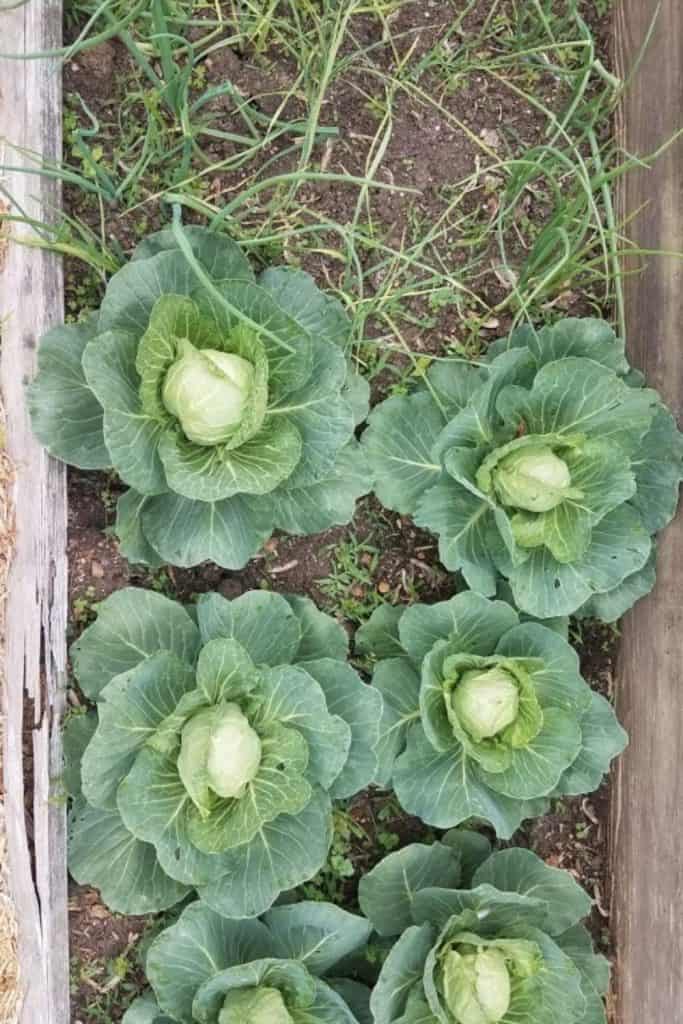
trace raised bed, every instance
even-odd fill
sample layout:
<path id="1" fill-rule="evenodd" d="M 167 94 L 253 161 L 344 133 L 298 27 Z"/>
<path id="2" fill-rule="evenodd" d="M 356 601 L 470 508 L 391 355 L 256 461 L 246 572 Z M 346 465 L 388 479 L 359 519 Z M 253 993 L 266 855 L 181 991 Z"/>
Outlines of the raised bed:
<path id="1" fill-rule="evenodd" d="M 4 768 L 11 841 L 10 852 L 27 992 L 21 1024 L 117 1021 L 142 982 L 135 952 L 147 921 L 110 915 L 93 890 L 74 887 L 69 899 L 73 1010 L 69 1011 L 64 803 L 60 796 L 60 722 L 64 706 L 67 624 L 72 638 L 92 619 L 94 603 L 126 584 L 150 586 L 183 600 L 213 589 L 231 598 L 255 587 L 307 594 L 354 628 L 379 602 L 436 601 L 455 592 L 455 581 L 439 567 L 433 538 L 369 499 L 361 505 L 352 527 L 305 540 L 277 538 L 240 574 L 209 565 L 194 570 L 149 572 L 127 565 L 109 534 L 117 486 L 108 477 L 69 473 L 68 598 L 66 590 L 65 472 L 45 456 L 30 436 L 23 400 L 23 382 L 33 374 L 36 339 L 62 316 L 62 270 L 52 254 L 10 243 L 0 280 L 0 310 L 3 320 L 2 385 L 8 419 L 8 450 L 17 468 L 15 497 L 16 549 L 9 586 L 5 691 L 7 722 Z M 616 632 L 591 625 L 577 641 L 587 679 L 609 697 L 615 692 L 632 744 L 611 783 L 589 798 L 564 801 L 514 837 L 553 865 L 570 869 L 596 900 L 591 931 L 602 949 L 617 960 L 614 1024 L 674 1019 L 683 999 L 681 922 L 670 912 L 681 880 L 676 839 L 683 825 L 675 771 L 683 727 L 676 694 L 683 540 L 680 518 L 661 541 L 658 588 L 622 623 L 618 669 L 615 665 Z M 441 94 L 442 112 L 408 101 L 394 116 L 384 158 L 385 181 L 405 189 L 386 192 L 372 211 L 379 225 L 395 232 L 392 244 L 410 229 L 412 216 L 436 220 L 445 190 L 484 154 L 495 157 L 510 126 L 530 146 L 543 140 L 545 126 L 506 85 L 473 77 L 461 95 Z M 630 357 L 679 413 L 682 390 L 676 323 L 680 305 L 680 264 L 657 260 L 644 275 L 624 279 Z M 681 25 L 675 0 L 666 0 L 640 68 L 621 106 L 620 138 L 629 152 L 649 154 L 677 129 Z M 351 803 L 326 869 L 304 893 L 355 906 L 357 880 L 390 848 L 423 837 L 426 829 L 396 808 L 388 793 L 373 790 Z M 60 80 L 51 61 L 0 61 L 0 137 L 54 159 L 61 150 Z M 672 148 L 651 171 L 626 177 L 619 199 L 624 217 L 653 198 L 630 231 L 642 248 L 681 252 L 683 229 L 674 198 L 680 188 L 680 153 Z M 325 151 L 324 168 L 363 178 L 368 142 L 384 124 L 370 80 L 361 80 L 362 95 L 342 75 L 323 111 L 353 145 Z M 79 92 L 102 126 L 113 120 L 132 66 L 122 45 L 109 41 L 66 62 L 66 93 Z M 471 355 L 472 336 L 460 306 L 442 303 L 443 293 L 431 302 L 409 297 L 399 333 L 420 359 L 433 355 L 444 333 Z M 28 54 L 60 45 L 62 5 L 32 3 L 0 16 L 1 37 Z M 210 79 L 231 78 L 242 95 L 260 96 L 287 81 L 288 61 L 267 68 L 223 48 L 207 66 Z M 653 14 L 635 0 L 622 0 L 614 24 L 620 74 L 633 65 Z M 16 172 L 3 180 L 24 213 L 46 221 L 59 204 L 59 191 L 49 180 Z M 343 225 L 358 217 L 357 194 L 340 182 L 305 185 L 304 205 Z M 143 194 L 143 210 L 106 211 L 107 259 L 116 259 L 115 245 L 132 248 L 142 215 L 149 230 L 166 214 Z M 436 6 L 409 7 L 390 22 L 392 34 L 419 28 L 417 59 L 439 39 L 447 15 Z M 334 244 L 329 236 L 309 251 L 287 242 L 285 256 L 301 261 L 322 282 L 338 282 Z M 99 276 L 68 260 L 66 294 L 71 316 L 98 302 Z M 595 309 L 595 289 L 577 286 L 549 299 L 549 309 L 580 315 Z M 75 186 L 66 189 L 66 210 L 98 232 L 100 213 Z M 505 333 L 511 320 L 506 310 L 476 326 L 487 342 Z M 499 305 L 510 282 L 491 273 L 482 287 L 490 308 Z M 551 110 L 560 109 L 562 92 L 539 74 L 538 94 Z M 236 170 L 218 177 L 212 202 L 231 194 L 243 177 Z M 77 105 L 68 100 L 67 158 L 76 155 Z M 476 5 L 459 38 L 486 25 L 486 4 Z M 592 25 L 607 60 L 612 28 L 605 21 Z M 380 368 L 372 380 L 376 398 L 395 380 Z M 116 132 L 103 131 L 105 160 L 111 156 Z M 495 203 L 495 181 L 474 200 Z M 408 378 L 412 363 L 399 355 L 397 373 Z M 375 44 L 374 28 L 361 19 L 358 30 Z M 412 206 L 411 184 L 423 191 L 422 205 Z M 219 142 L 209 144 L 216 162 L 226 155 Z M 541 225 L 544 207 L 524 213 Z M 264 96 L 261 109 L 272 114 L 272 97 Z M 294 100 L 288 118 L 302 115 Z M 381 271 L 372 286 L 382 289 Z"/>

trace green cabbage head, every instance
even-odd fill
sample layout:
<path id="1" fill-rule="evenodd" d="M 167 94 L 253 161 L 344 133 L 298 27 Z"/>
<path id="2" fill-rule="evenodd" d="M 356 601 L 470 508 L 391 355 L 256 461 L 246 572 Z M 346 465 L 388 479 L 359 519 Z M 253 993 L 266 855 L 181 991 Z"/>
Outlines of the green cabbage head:
<path id="1" fill-rule="evenodd" d="M 552 1024 L 605 1024 L 603 997 L 608 988 L 609 972 L 606 960 L 593 952 L 590 935 L 579 921 L 590 912 L 591 900 L 568 873 L 549 867 L 529 850 L 511 849 L 491 854 L 487 839 L 474 832 L 454 830 L 432 845 L 414 844 L 386 857 L 359 882 L 360 906 L 382 938 L 395 940 L 370 999 L 376 1024 L 406 1024 L 410 1021 L 437 1021 L 441 1024 Z"/>
<path id="2" fill-rule="evenodd" d="M 324 864 L 330 847 L 332 800 L 350 797 L 373 779 L 378 767 L 376 751 L 382 702 L 380 694 L 362 681 L 346 660 L 348 642 L 345 630 L 306 599 L 252 591 L 231 602 L 217 594 L 202 594 L 192 615 L 181 605 L 153 592 L 132 588 L 117 591 L 98 606 L 98 618 L 72 646 L 72 663 L 80 688 L 98 710 L 70 719 L 66 727 L 67 785 L 73 796 L 68 864 L 77 881 L 99 887 L 104 902 L 115 912 L 139 914 L 165 910 L 198 889 L 207 904 L 228 916 L 247 918 L 264 912 L 282 892 L 309 880 Z M 274 1015 L 278 1002 L 273 995 L 258 1002 L 260 1016 Z"/>
<path id="3" fill-rule="evenodd" d="M 453 936 L 441 952 L 440 974 L 444 993 L 444 1001 L 457 1024 L 496 1024 L 504 1018 L 510 1008 L 513 984 L 519 979 L 533 977 L 542 967 L 542 957 L 536 944 L 524 940 L 504 939 L 485 939 L 474 933 L 464 932 Z"/>
<path id="4" fill-rule="evenodd" d="M 472 592 L 463 592 L 440 604 L 377 609 L 355 637 L 360 652 L 376 660 L 372 681 L 385 699 L 380 731 L 378 783 L 392 785 L 403 808 L 436 828 L 451 828 L 471 818 L 486 819 L 501 837 L 509 838 L 525 819 L 545 813 L 552 797 L 593 792 L 600 784 L 613 758 L 623 750 L 627 739 L 608 701 L 590 688 L 580 674 L 578 656 L 566 640 L 566 621 L 545 622 L 522 621 L 518 612 L 506 602 L 490 600 Z"/>
<path id="5" fill-rule="evenodd" d="M 524 326 L 489 346 L 483 359 L 475 364 L 459 359 L 435 361 L 414 394 L 391 397 L 374 408 L 362 438 L 380 501 L 438 536 L 440 557 L 447 570 L 462 573 L 469 588 L 493 598 L 506 580 L 515 605 L 524 613 L 543 620 L 576 613 L 613 622 L 653 586 L 655 575 L 654 535 L 674 517 L 683 473 L 683 440 L 673 415 L 656 391 L 642 386 L 644 379 L 627 365 L 623 343 L 605 321 L 569 318 L 544 327 Z"/>
<path id="6" fill-rule="evenodd" d="M 178 770 L 184 785 L 200 812 L 210 815 L 213 798 L 217 796 L 226 799 L 241 799 L 258 772 L 262 758 L 262 741 L 237 703 L 227 702 L 202 710 L 188 720 L 180 734 L 180 751 L 178 759 Z"/>
<path id="7" fill-rule="evenodd" d="M 240 989 L 227 995 L 218 1019 L 218 1024 L 243 1024 L 248 1021 L 252 1024 L 294 1024 L 294 1019 L 287 1008 L 286 1002 L 281 992 L 276 989 L 263 986 L 262 987 Z"/>
<path id="8" fill-rule="evenodd" d="M 525 444 L 523 438 L 518 442 L 513 442 L 508 453 L 501 456 L 497 454 L 491 474 L 493 488 L 502 504 L 509 507 L 531 512 L 541 513 L 550 511 L 569 498 L 581 499 L 583 493 L 577 488 L 572 488 L 571 471 L 561 453 L 563 449 L 559 446 L 559 455 L 552 446 L 535 443 Z M 487 467 L 479 471 L 479 479 L 488 486 Z"/>
<path id="9" fill-rule="evenodd" d="M 467 733 L 477 742 L 503 735 L 508 727 L 514 724 L 518 718 L 520 698 L 519 687 L 513 673 L 503 668 L 495 666 L 481 671 L 475 669 L 464 672 L 457 684 L 452 690 L 447 710 L 454 719 L 459 719 Z"/>
<path id="10" fill-rule="evenodd" d="M 353 432 L 367 412 L 368 386 L 351 368 L 348 352 L 351 324 L 339 303 L 319 290 L 307 273 L 283 267 L 264 271 L 257 280 L 241 249 L 225 236 L 201 228 L 176 225 L 146 239 L 109 282 L 100 309 L 88 321 L 51 330 L 40 342 L 37 376 L 28 389 L 28 402 L 35 435 L 53 456 L 82 469 L 114 469 L 127 490 L 119 497 L 115 529 L 123 553 L 130 561 L 155 566 L 167 563 L 187 567 L 209 560 L 233 570 L 243 567 L 275 529 L 305 536 L 351 520 L 357 499 L 370 487 L 367 465 Z"/>
<path id="11" fill-rule="evenodd" d="M 504 955 L 498 949 L 482 948 L 475 935 L 465 944 L 462 940 L 468 936 L 455 936 L 453 942 L 444 953 L 442 972 L 445 1002 L 453 1017 L 461 1024 L 497 1024 L 508 1010 L 510 1003 L 510 976 Z"/>
<path id="12" fill-rule="evenodd" d="M 178 347 L 178 357 L 166 372 L 162 387 L 162 400 L 169 413 L 177 419 L 185 437 L 199 445 L 209 446 L 227 442 L 237 431 L 244 419 L 247 408 L 254 400 L 255 366 L 242 356 L 213 349 L 196 349 L 188 339 L 183 339 Z"/>
<path id="13" fill-rule="evenodd" d="M 151 944 L 146 957 L 146 972 L 152 990 L 134 1002 L 124 1017 L 124 1024 L 306 1024 L 365 1024 L 369 1019 L 369 989 L 350 979 L 348 965 L 353 957 L 361 959 L 372 931 L 368 920 L 328 903 L 307 901 L 274 908 L 257 920 L 230 920 L 216 913 L 201 901 L 189 904 L 175 924 L 161 932 Z"/>

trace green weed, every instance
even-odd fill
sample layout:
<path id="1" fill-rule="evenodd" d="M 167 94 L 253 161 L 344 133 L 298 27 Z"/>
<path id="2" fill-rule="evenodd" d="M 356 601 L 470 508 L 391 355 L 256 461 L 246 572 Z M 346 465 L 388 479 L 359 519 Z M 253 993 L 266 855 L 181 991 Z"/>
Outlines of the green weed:
<path id="1" fill-rule="evenodd" d="M 359 540 L 353 533 L 349 538 L 328 549 L 332 556 L 332 568 L 327 578 L 317 581 L 318 587 L 327 599 L 330 612 L 350 621 L 358 623 L 365 621 L 376 607 L 383 603 L 384 599 L 378 590 L 375 575 L 379 559 L 379 549 L 366 540 Z"/>
<path id="2" fill-rule="evenodd" d="M 74 632 L 79 633 L 95 619 L 96 615 L 97 595 L 94 587 L 89 586 L 85 588 L 84 592 L 74 599 L 72 603 L 71 621 Z"/>
<path id="3" fill-rule="evenodd" d="M 120 955 L 110 959 L 83 960 L 78 957 L 72 957 L 70 967 L 70 987 L 72 994 L 85 991 L 92 993 L 86 1000 L 81 1000 L 80 1013 L 87 1013 L 87 1024 L 112 1024 L 120 1019 L 122 1014 L 140 989 L 139 983 L 135 977 L 135 967 L 130 948 Z"/>
<path id="4" fill-rule="evenodd" d="M 476 359 L 488 325 L 545 319 L 580 295 L 598 311 L 614 309 L 623 330 L 620 255 L 629 248 L 612 206 L 613 184 L 636 163 L 619 155 L 606 136 L 622 84 L 603 67 L 592 36 L 575 1 L 524 0 L 508 5 L 498 0 L 484 7 L 475 0 L 452 6 L 453 14 L 431 49 L 419 53 L 414 30 L 395 27 L 402 10 L 420 10 L 410 2 L 353 1 L 341 5 L 330 0 L 211 3 L 200 0 L 158 0 L 130 5 L 117 0 L 75 0 L 67 10 L 75 40 L 60 56 L 69 60 L 115 36 L 126 46 L 131 64 L 111 120 L 105 124 L 74 94 L 64 115 L 68 162 L 41 168 L 41 172 L 61 179 L 84 196 L 84 214 L 43 230 L 35 242 L 87 262 L 94 276 L 69 298 L 71 309 L 92 304 L 100 278 L 116 270 L 123 257 L 107 233 L 105 223 L 124 214 L 138 238 L 170 203 L 235 236 L 262 262 L 323 260 L 327 281 L 353 315 L 357 356 L 370 377 L 399 362 L 397 390 L 420 374 L 424 336 L 440 337 L 441 350 Z M 392 181 L 391 148 L 396 122 L 409 109 L 437 115 L 445 127 L 463 133 L 477 155 L 476 169 L 443 188 L 440 207 L 424 209 L 420 190 Z M 537 124 L 534 143 L 525 142 L 501 126 L 496 140 L 472 130 L 455 114 L 451 98 L 474 78 L 508 94 Z M 358 90 L 359 102 L 372 109 L 376 129 L 361 144 L 365 165 L 362 175 L 328 171 L 329 158 L 347 145 L 334 122 L 332 96 L 341 80 Z M 210 66 L 228 49 L 267 76 L 273 61 L 283 58 L 292 64 L 287 81 L 275 85 L 266 108 L 227 77 L 213 81 Z M 351 218 L 336 220 L 307 191 L 332 186 L 353 190 L 356 208 Z M 406 225 L 398 241 L 377 206 L 378 193 L 385 190 L 402 195 Z M 376 24 L 377 38 L 360 43 L 357 29 L 362 20 Z M 408 176 L 415 162 L 402 160 Z M 86 225 L 99 219 L 99 231 Z"/>
<path id="5" fill-rule="evenodd" d="M 302 894 L 306 899 L 327 900 L 339 902 L 343 895 L 345 886 L 355 873 L 355 869 L 352 858 L 353 848 L 356 842 L 367 838 L 365 831 L 347 812 L 341 809 L 335 809 L 333 816 L 333 837 L 329 855 L 325 865 L 315 878 L 301 888 Z"/>

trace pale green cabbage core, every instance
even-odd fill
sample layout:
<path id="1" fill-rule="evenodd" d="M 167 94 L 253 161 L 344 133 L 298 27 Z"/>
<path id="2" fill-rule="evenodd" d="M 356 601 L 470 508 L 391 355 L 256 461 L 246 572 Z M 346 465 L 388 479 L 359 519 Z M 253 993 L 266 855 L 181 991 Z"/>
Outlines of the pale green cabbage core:
<path id="1" fill-rule="evenodd" d="M 519 711 L 519 687 L 513 676 L 502 668 L 495 667 L 484 671 L 473 670 L 465 672 L 455 688 L 452 697 L 452 706 L 462 726 L 476 742 L 495 737 L 516 721 Z"/>
<path id="2" fill-rule="evenodd" d="M 550 447 L 540 446 L 536 448 L 523 448 L 504 457 L 493 470 L 493 481 L 499 498 L 503 504 L 526 511 L 538 513 L 550 511 L 562 503 L 572 490 L 570 471 L 564 460 L 555 454 Z"/>
<path id="3" fill-rule="evenodd" d="M 242 798 L 249 783 L 256 777 L 261 762 L 262 750 L 260 738 L 237 704 L 228 703 L 199 712 L 184 726 L 181 736 L 181 748 L 178 760 L 178 770 L 186 788 L 199 807 L 207 807 L 210 791 L 222 798 Z"/>
<path id="4" fill-rule="evenodd" d="M 460 932 L 451 936 L 450 941 L 443 946 L 439 954 L 440 966 L 439 981 L 449 1019 L 456 1024 L 495 1024 L 507 1018 L 519 985 L 543 970 L 543 955 L 537 943 L 523 939 L 483 938 L 474 933 Z M 516 1007 L 515 1017 L 519 1016 L 519 1007 Z"/>
<path id="5" fill-rule="evenodd" d="M 264 986 L 259 988 L 242 989 L 228 994 L 218 1019 L 218 1024 L 294 1024 L 294 1020 L 288 1010 L 281 994 L 278 990 Z"/>
<path id="6" fill-rule="evenodd" d="M 182 354 L 167 371 L 162 390 L 162 400 L 168 412 L 178 420 L 184 434 L 190 441 L 203 446 L 211 446 L 228 441 L 241 424 L 254 383 L 254 367 L 249 361 L 238 355 L 211 349 L 196 350 L 186 338 L 180 348 Z"/>
<path id="7" fill-rule="evenodd" d="M 446 1005 L 457 1024 L 496 1024 L 507 1014 L 511 999 L 511 980 L 504 954 L 495 948 L 481 949 L 470 952 L 461 952 L 454 948 L 446 953 L 443 960 L 443 985 Z"/>

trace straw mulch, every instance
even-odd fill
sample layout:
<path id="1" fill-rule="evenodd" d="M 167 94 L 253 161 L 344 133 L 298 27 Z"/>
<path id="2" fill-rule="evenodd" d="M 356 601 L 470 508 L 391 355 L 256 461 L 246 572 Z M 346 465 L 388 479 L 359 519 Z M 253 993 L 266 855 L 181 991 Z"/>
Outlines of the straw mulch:
<path id="1" fill-rule="evenodd" d="M 2 787 L 3 717 L 2 704 L 0 704 L 0 1024 L 16 1024 L 19 1008 L 19 966 L 17 954 L 17 929 L 13 903 L 10 897 L 9 876 Z M 12 548 L 13 532 L 11 505 L 9 493 L 12 477 L 12 468 L 4 448 L 4 419 L 0 405 L 0 657 L 2 653 L 2 643 L 4 636 L 4 613 L 7 573 Z"/>
<path id="2" fill-rule="evenodd" d="M 17 929 L 13 903 L 9 895 L 9 886 L 3 804 L 0 797 L 0 1024 L 15 1024 L 18 1012 L 19 970 L 17 951 Z"/>

